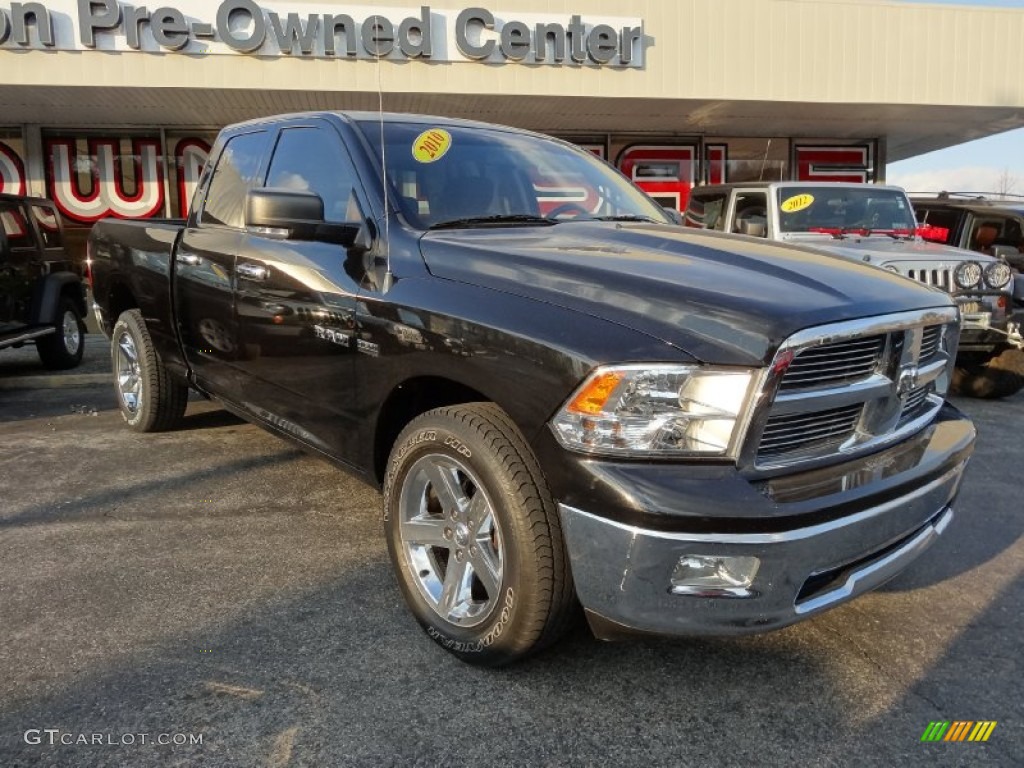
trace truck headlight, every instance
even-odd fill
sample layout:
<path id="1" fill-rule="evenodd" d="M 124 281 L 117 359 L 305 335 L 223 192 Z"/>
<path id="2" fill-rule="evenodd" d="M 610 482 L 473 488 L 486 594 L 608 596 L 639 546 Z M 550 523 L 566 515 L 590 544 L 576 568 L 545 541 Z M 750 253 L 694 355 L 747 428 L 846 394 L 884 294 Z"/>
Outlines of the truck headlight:
<path id="1" fill-rule="evenodd" d="M 983 272 L 981 265 L 973 261 L 964 262 L 957 266 L 954 273 L 954 279 L 958 287 L 962 289 L 971 289 L 975 288 L 981 283 Z"/>
<path id="2" fill-rule="evenodd" d="M 1012 269 L 1004 262 L 994 262 L 985 269 L 984 275 L 986 284 L 993 289 L 1001 289 L 1008 285 L 1012 279 Z"/>
<path id="3" fill-rule="evenodd" d="M 567 401 L 552 422 L 553 431 L 563 447 L 589 453 L 627 457 L 734 457 L 737 452 L 741 429 L 751 396 L 753 371 L 672 365 L 629 365 L 601 367 L 595 370 Z"/>

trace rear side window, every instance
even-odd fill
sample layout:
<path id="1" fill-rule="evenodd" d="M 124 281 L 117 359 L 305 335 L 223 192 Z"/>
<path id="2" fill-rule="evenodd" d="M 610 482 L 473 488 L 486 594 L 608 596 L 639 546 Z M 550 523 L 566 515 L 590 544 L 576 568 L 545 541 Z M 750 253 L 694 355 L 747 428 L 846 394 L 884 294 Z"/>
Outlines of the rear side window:
<path id="1" fill-rule="evenodd" d="M 340 139 L 321 129 L 304 127 L 283 130 L 274 153 L 265 186 L 315 193 L 321 197 L 324 203 L 325 221 L 339 223 L 358 220 L 359 212 L 348 209 L 356 179 L 355 171 L 349 158 L 340 144 Z"/>
<path id="2" fill-rule="evenodd" d="M 920 236 L 928 241 L 946 244 L 953 244 L 952 242 L 961 214 L 954 211 L 947 211 L 936 209 L 923 208 L 916 211 L 918 223 L 922 225 L 919 231 Z"/>
<path id="3" fill-rule="evenodd" d="M 723 216 L 728 198 L 728 193 L 702 194 L 695 193 L 691 195 L 684 217 L 684 225 L 689 227 L 721 230 L 723 226 Z"/>
<path id="4" fill-rule="evenodd" d="M 263 158 L 268 138 L 266 131 L 235 136 L 229 140 L 219 159 L 202 205 L 200 223 L 241 228 L 244 224 L 244 210 L 246 193 L 253 186 Z"/>
<path id="5" fill-rule="evenodd" d="M 34 204 L 31 206 L 32 214 L 38 225 L 43 242 L 43 247 L 49 249 L 62 247 L 61 232 L 59 224 L 54 210 L 47 206 Z"/>
<path id="6" fill-rule="evenodd" d="M 20 206 L 0 202 L 0 223 L 6 236 L 8 247 L 12 250 L 27 250 L 35 247 L 31 230 Z"/>

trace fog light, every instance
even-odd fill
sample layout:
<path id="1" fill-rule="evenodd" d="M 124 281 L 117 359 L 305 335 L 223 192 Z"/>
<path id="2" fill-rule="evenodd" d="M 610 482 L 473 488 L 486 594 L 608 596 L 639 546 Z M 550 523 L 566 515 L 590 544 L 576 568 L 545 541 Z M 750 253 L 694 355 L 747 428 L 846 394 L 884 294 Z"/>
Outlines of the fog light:
<path id="1" fill-rule="evenodd" d="M 685 555 L 680 558 L 671 577 L 670 590 L 672 594 L 693 595 L 708 597 L 750 597 L 753 593 L 749 590 L 759 569 L 760 561 L 755 557 L 710 556 L 707 555 Z"/>

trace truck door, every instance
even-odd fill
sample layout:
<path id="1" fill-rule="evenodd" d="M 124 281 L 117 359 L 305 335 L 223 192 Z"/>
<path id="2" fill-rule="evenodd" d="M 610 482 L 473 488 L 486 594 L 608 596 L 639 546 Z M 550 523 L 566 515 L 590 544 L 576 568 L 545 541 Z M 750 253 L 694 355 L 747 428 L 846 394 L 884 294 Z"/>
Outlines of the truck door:
<path id="1" fill-rule="evenodd" d="M 236 256 L 243 234 L 245 195 L 257 180 L 267 154 L 271 134 L 263 130 L 231 136 L 216 159 L 211 177 L 199 187 L 205 192 L 193 206 L 195 212 L 179 241 L 174 262 L 176 316 L 184 355 L 203 389 L 235 402 L 242 390 L 236 366 L 243 352 L 239 341 L 234 309 L 233 283 Z"/>
<path id="2" fill-rule="evenodd" d="M 339 458 L 351 457 L 356 423 L 366 415 L 354 413 L 353 360 L 357 348 L 354 327 L 355 296 L 358 290 L 347 249 L 338 243 L 281 239 L 280 234 L 252 229 L 243 234 L 234 271 L 235 306 L 240 352 L 235 363 L 246 379 L 245 398 L 239 403 L 262 420 Z M 266 176 L 265 187 L 317 193 L 323 201 L 326 222 L 339 224 L 360 221 L 366 204 L 353 163 L 336 129 L 322 121 L 312 120 L 280 129 Z"/>

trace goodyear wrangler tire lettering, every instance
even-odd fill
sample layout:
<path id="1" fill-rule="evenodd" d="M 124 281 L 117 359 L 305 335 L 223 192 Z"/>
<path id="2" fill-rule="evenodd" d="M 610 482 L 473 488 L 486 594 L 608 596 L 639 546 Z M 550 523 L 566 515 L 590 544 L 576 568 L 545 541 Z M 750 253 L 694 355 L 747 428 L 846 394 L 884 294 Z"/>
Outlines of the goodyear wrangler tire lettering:
<path id="1" fill-rule="evenodd" d="M 452 448 L 466 458 L 472 458 L 472 452 L 464 445 L 460 441 L 453 437 L 447 437 L 444 442 L 445 445 Z"/>
<path id="2" fill-rule="evenodd" d="M 547 646 L 565 631 L 574 612 L 575 596 L 563 544 L 559 518 L 536 458 L 507 414 L 492 403 L 475 403 L 433 410 L 414 419 L 400 435 L 391 453 L 384 483 L 384 523 L 389 552 L 405 601 L 428 636 L 442 648 L 470 663 L 492 666 L 509 663 Z"/>

